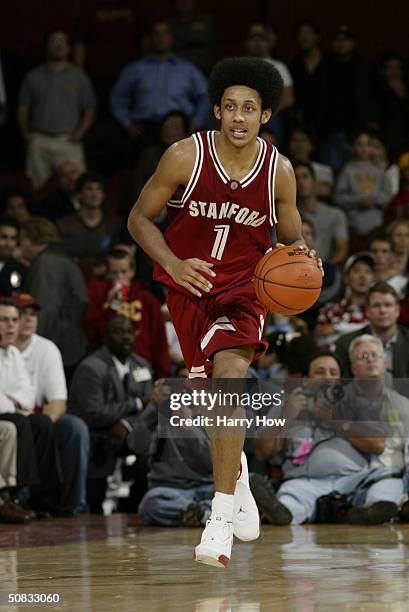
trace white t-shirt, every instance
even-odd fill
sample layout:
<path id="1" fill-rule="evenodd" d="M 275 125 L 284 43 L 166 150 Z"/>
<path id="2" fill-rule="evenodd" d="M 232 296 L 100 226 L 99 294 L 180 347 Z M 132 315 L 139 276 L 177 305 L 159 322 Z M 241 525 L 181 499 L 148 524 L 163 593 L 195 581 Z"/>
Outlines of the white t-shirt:
<path id="1" fill-rule="evenodd" d="M 21 353 L 27 371 L 35 391 L 35 407 L 41 407 L 53 400 L 67 400 L 67 389 L 61 353 L 57 346 L 50 340 L 36 334 L 33 334 L 30 345 Z"/>
<path id="2" fill-rule="evenodd" d="M 0 348 L 0 412 L 15 412 L 15 408 L 13 403 L 7 396 L 12 397 L 23 408 L 27 410 L 32 410 L 34 406 L 34 390 L 29 378 L 21 355 L 18 349 L 12 345 L 5 349 Z"/>

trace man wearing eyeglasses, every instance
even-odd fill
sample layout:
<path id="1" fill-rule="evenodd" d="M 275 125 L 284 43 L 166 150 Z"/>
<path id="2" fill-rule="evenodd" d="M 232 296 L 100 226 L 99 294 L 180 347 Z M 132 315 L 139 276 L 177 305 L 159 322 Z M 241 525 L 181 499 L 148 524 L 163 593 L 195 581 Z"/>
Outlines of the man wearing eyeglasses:
<path id="1" fill-rule="evenodd" d="M 348 351 L 351 342 L 356 338 L 364 334 L 371 334 L 381 341 L 385 357 L 385 382 L 387 386 L 396 388 L 396 379 L 409 379 L 409 330 L 397 324 L 400 311 L 399 298 L 395 290 L 384 281 L 379 281 L 369 289 L 366 300 L 366 313 L 370 324 L 361 329 L 342 336 L 338 341 L 336 347 L 336 354 L 341 364 L 343 375 L 351 378 L 351 366 Z"/>

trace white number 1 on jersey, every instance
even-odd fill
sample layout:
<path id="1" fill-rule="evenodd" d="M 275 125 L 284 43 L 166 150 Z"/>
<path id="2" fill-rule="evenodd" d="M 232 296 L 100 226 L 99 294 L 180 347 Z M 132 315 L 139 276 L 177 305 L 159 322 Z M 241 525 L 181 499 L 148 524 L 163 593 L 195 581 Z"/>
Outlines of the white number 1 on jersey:
<path id="1" fill-rule="evenodd" d="M 226 244 L 228 236 L 230 229 L 230 225 L 216 225 L 214 229 L 216 236 L 212 251 L 210 256 L 216 259 L 221 260 Z"/>

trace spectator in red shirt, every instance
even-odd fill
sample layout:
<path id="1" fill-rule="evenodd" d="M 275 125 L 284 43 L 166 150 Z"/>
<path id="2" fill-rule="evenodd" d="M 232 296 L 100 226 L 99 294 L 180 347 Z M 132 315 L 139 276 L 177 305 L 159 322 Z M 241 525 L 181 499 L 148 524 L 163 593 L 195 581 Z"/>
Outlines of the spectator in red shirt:
<path id="1" fill-rule="evenodd" d="M 375 280 L 375 260 L 369 252 L 359 252 L 349 258 L 346 262 L 344 268 L 344 282 L 346 289 L 345 296 L 340 302 L 331 302 L 322 307 L 317 318 L 316 333 L 317 341 L 321 345 L 332 349 L 337 339 L 343 334 L 355 331 L 366 325 L 367 319 L 365 308 L 365 301 L 367 292 Z"/>
<path id="2" fill-rule="evenodd" d="M 409 219 L 409 151 L 400 156 L 398 163 L 400 169 L 401 183 L 400 189 L 397 195 L 392 199 L 387 208 L 385 213 L 384 220 L 385 224 L 388 224 L 397 219 Z"/>
<path id="3" fill-rule="evenodd" d="M 135 271 L 135 265 L 133 257 L 127 250 L 115 249 L 107 256 L 107 278 L 94 280 L 88 283 L 88 289 L 90 304 L 85 315 L 85 326 L 88 337 L 92 345 L 96 348 L 102 345 L 104 340 L 108 322 L 114 315 L 124 315 L 133 321 L 135 333 L 135 353 L 146 359 L 152 366 L 156 378 L 168 376 L 170 371 L 169 353 L 164 322 L 159 302 L 151 292 L 144 288 L 143 282 L 134 279 Z"/>

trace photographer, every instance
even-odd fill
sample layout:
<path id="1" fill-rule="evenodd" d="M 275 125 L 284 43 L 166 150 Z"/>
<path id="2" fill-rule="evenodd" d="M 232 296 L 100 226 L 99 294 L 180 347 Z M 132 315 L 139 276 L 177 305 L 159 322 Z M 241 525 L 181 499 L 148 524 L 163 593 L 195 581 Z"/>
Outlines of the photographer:
<path id="1" fill-rule="evenodd" d="M 298 524 L 314 521 L 317 499 L 334 491 L 349 493 L 353 491 L 369 476 L 370 472 L 366 455 L 371 454 L 379 455 L 383 452 L 384 442 L 382 432 L 373 430 L 371 438 L 362 425 L 349 423 L 338 417 L 337 408 L 343 396 L 343 386 L 322 382 L 340 380 L 341 370 L 337 359 L 330 353 L 321 352 L 312 356 L 308 366 L 307 377 L 302 386 L 295 389 L 290 395 L 285 405 L 283 415 L 286 419 L 286 439 L 260 437 L 254 440 L 254 450 L 257 458 L 267 460 L 278 454 L 283 458 L 282 468 L 284 479 L 276 495 L 271 485 L 258 475 L 253 475 L 251 479 L 252 492 L 267 521 L 272 524 Z"/>

